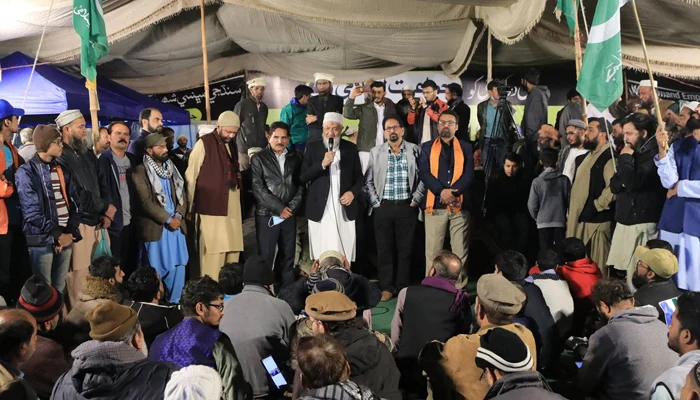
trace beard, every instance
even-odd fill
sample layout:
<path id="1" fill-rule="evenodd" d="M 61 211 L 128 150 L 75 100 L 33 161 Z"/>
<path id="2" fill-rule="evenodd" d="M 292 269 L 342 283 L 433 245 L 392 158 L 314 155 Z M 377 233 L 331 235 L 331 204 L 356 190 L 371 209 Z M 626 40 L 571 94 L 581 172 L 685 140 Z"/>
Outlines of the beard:
<path id="1" fill-rule="evenodd" d="M 76 138 L 75 136 L 71 135 L 70 143 L 69 143 L 78 153 L 82 154 L 86 153 L 88 149 L 88 145 L 86 139 L 84 139 Z"/>
<path id="2" fill-rule="evenodd" d="M 398 135 L 395 133 L 391 133 L 389 139 L 390 142 L 394 142 L 394 143 L 398 141 L 399 139 Z"/>
<path id="3" fill-rule="evenodd" d="M 668 348 L 675 352 L 679 354 L 681 354 L 680 345 L 678 338 L 672 338 L 669 334 L 668 337 L 668 342 L 667 344 Z"/>
<path id="4" fill-rule="evenodd" d="M 583 144 L 583 148 L 588 150 L 593 151 L 598 147 L 599 142 L 597 138 L 593 140 L 587 140 L 589 139 L 584 140 Z"/>
<path id="5" fill-rule="evenodd" d="M 642 146 L 643 139 L 644 138 L 640 137 L 638 139 L 633 142 L 631 142 L 629 143 L 631 148 L 636 152 L 640 151 L 639 150 Z M 615 140 L 616 146 L 617 144 L 617 140 Z M 622 142 L 625 144 L 627 144 L 627 142 Z"/>
<path id="6" fill-rule="evenodd" d="M 163 163 L 169 160 L 169 156 L 167 152 L 160 155 L 153 154 L 152 157 L 155 161 Z"/>
<path id="7" fill-rule="evenodd" d="M 334 145 L 332 150 L 336 150 L 339 148 L 340 142 L 341 139 L 337 138 L 334 138 Z M 326 149 L 330 148 L 329 147 L 329 139 L 325 137 L 324 136 L 323 141 Z"/>
<path id="8" fill-rule="evenodd" d="M 631 282 L 635 289 L 639 289 L 649 283 L 647 279 L 643 276 L 639 276 L 639 275 L 635 273 L 632 277 Z"/>
<path id="9" fill-rule="evenodd" d="M 162 126 L 156 127 L 151 126 L 149 122 L 148 127 L 148 132 L 153 133 L 161 133 L 163 128 Z"/>
<path id="10" fill-rule="evenodd" d="M 581 146 L 582 142 L 580 138 L 581 137 L 576 136 L 574 143 L 570 143 L 570 146 L 573 148 L 579 148 Z"/>
<path id="11" fill-rule="evenodd" d="M 625 145 L 624 136 L 622 135 L 618 136 L 614 136 L 613 138 L 613 141 L 616 147 L 622 147 Z M 636 152 L 637 149 L 633 143 L 633 148 Z"/>
<path id="12" fill-rule="evenodd" d="M 449 129 L 448 128 L 444 128 L 439 131 L 439 134 L 441 138 L 451 138 L 452 135 Z"/>

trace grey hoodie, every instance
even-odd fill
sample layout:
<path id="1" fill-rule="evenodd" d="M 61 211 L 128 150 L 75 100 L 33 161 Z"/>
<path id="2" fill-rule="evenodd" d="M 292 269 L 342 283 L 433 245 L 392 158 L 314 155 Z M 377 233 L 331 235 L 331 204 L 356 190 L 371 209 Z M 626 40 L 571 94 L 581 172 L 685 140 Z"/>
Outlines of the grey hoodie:
<path id="1" fill-rule="evenodd" d="M 528 202 L 528 207 L 531 217 L 537 221 L 537 229 L 561 227 L 566 227 L 567 215 L 571 186 L 569 179 L 561 173 L 559 169 L 548 167 L 533 181 L 530 191 Z"/>
<path id="2" fill-rule="evenodd" d="M 653 382 L 651 400 L 666 400 L 681 399 L 680 394 L 686 380 L 687 375 L 691 370 L 700 360 L 700 350 L 695 350 L 681 356 L 677 361 L 676 365 L 665 372 Z"/>
<path id="3" fill-rule="evenodd" d="M 678 361 L 678 355 L 667 347 L 667 326 L 658 320 L 658 312 L 654 306 L 642 306 L 621 311 L 612 316 L 607 324 L 591 336 L 588 349 L 578 374 L 577 386 L 584 393 L 600 392 L 603 398 L 615 400 L 623 400 L 649 398 L 651 386 L 655 379 Z"/>
<path id="4" fill-rule="evenodd" d="M 550 96 L 550 92 L 547 86 L 535 86 L 529 93 L 526 100 L 524 108 L 524 114 L 521 125 L 526 138 L 530 141 L 536 141 L 538 137 L 538 132 L 543 124 L 548 123 L 548 103 Z"/>

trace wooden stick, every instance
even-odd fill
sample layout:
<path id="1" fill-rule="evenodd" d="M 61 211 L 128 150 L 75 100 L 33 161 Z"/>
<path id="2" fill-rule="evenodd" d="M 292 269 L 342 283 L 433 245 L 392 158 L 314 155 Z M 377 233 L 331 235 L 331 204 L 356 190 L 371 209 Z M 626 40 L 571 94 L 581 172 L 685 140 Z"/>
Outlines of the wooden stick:
<path id="1" fill-rule="evenodd" d="M 487 84 L 492 81 L 492 36 L 489 28 L 488 32 L 487 51 Z"/>
<path id="2" fill-rule="evenodd" d="M 208 69 L 208 59 L 207 50 L 206 33 L 204 4 L 204 0 L 201 0 L 200 4 L 201 24 L 202 47 L 203 59 L 204 88 L 205 96 L 205 106 L 206 112 L 207 124 L 211 124 L 211 115 L 210 94 L 209 90 Z"/>
<path id="3" fill-rule="evenodd" d="M 574 39 L 575 49 L 576 77 L 577 81 L 578 81 L 582 65 L 583 52 L 581 46 L 581 39 L 578 14 L 578 0 L 571 0 L 574 2 L 575 20 Z M 582 118 L 586 125 L 588 124 L 587 103 L 585 99 L 582 99 Z"/>
<path id="4" fill-rule="evenodd" d="M 659 126 L 665 126 L 661 114 L 661 110 L 656 90 L 655 80 L 654 79 L 646 46 L 642 28 L 637 9 L 635 0 L 631 1 L 635 17 L 639 31 L 642 46 L 647 68 L 652 90 L 652 94 L 654 102 L 656 112 L 655 112 L 657 120 Z M 664 147 L 668 150 L 668 143 L 666 143 Z"/>
<path id="5" fill-rule="evenodd" d="M 90 82 L 86 80 L 86 88 L 88 89 L 89 97 L 89 102 L 91 121 L 92 130 L 94 135 L 95 130 L 99 130 L 99 125 L 98 112 L 100 108 L 97 93 L 96 78 L 95 81 Z"/>

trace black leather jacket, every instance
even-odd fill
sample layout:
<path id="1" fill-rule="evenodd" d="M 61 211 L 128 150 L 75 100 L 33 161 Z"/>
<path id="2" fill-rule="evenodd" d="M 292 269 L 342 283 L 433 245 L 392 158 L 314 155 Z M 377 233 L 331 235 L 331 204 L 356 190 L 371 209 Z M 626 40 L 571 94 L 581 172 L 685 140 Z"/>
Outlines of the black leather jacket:
<path id="1" fill-rule="evenodd" d="M 265 216 L 279 216 L 285 207 L 289 207 L 295 216 L 301 209 L 303 189 L 299 178 L 302 164 L 302 157 L 300 153 L 292 149 L 288 149 L 283 172 L 282 173 L 277 157 L 269 146 L 251 157 L 251 163 L 253 190 L 256 202 L 256 215 Z"/>

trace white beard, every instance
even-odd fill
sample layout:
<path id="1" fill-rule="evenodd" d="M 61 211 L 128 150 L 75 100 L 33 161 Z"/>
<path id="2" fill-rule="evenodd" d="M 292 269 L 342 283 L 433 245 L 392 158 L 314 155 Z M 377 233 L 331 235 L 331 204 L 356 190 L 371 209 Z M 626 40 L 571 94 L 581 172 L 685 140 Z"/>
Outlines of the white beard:
<path id="1" fill-rule="evenodd" d="M 343 139 L 339 138 L 334 138 L 334 144 L 333 149 L 329 149 L 333 151 L 334 151 L 339 149 L 340 141 Z M 329 139 L 324 137 L 323 140 L 324 144 L 327 149 L 329 148 Z"/>

